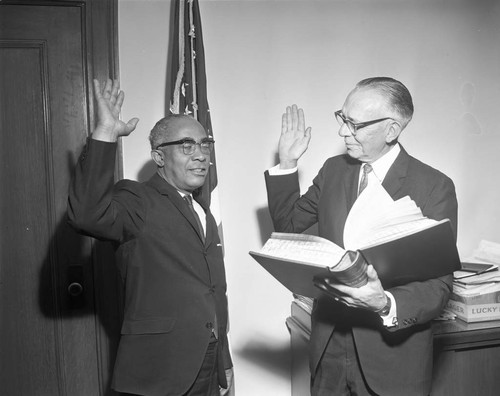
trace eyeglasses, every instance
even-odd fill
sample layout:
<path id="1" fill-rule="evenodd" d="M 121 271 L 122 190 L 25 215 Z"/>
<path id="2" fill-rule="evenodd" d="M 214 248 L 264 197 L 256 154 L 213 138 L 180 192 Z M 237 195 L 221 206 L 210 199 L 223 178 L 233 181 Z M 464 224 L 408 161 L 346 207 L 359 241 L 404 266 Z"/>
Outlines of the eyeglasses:
<path id="1" fill-rule="evenodd" d="M 383 121 L 390 119 L 392 119 L 391 117 L 387 117 L 369 121 L 357 123 L 355 123 L 347 119 L 346 119 L 341 110 L 339 110 L 334 113 L 337 120 L 340 126 L 343 126 L 343 124 L 346 124 L 349 130 L 354 137 L 356 135 L 358 130 L 367 126 Z"/>
<path id="2" fill-rule="evenodd" d="M 215 141 L 209 137 L 200 141 L 202 142 L 197 142 L 193 139 L 189 138 L 183 138 L 183 139 L 175 141 L 162 143 L 157 146 L 156 149 L 166 146 L 175 145 L 182 145 L 182 150 L 185 155 L 192 155 L 195 151 L 198 145 L 202 154 L 209 154 L 212 152 Z"/>

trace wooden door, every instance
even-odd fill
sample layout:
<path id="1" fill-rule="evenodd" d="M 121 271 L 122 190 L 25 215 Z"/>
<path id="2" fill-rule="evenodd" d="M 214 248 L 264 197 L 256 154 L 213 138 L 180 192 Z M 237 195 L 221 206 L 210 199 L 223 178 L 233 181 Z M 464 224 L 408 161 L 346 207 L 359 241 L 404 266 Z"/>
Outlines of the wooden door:
<path id="1" fill-rule="evenodd" d="M 116 6 L 116 1 L 7 1 L 0 2 L 0 310 L 0 394 L 4 396 L 81 396 L 110 395 L 109 382 L 116 348 L 120 319 L 119 284 L 109 246 L 78 235 L 66 223 L 66 212 L 68 187 L 73 169 L 93 123 L 90 76 L 101 78 L 113 77 Z"/>

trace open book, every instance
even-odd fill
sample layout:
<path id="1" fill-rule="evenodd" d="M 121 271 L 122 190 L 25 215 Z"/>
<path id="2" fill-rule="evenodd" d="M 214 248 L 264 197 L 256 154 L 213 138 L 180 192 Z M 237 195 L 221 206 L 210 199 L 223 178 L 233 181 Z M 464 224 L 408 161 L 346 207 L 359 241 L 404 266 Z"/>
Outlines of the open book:
<path id="1" fill-rule="evenodd" d="M 347 219 L 344 232 L 345 249 L 324 238 L 305 234 L 273 233 L 260 251 L 249 251 L 250 255 L 272 275 L 293 293 L 314 298 L 319 295 L 319 289 L 314 286 L 313 278 L 320 280 L 328 277 L 337 282 L 359 287 L 367 283 L 366 270 L 368 263 L 374 266 L 385 289 L 415 281 L 422 281 L 450 274 L 454 271 L 460 269 L 460 261 L 452 228 L 449 220 L 436 221 L 422 216 L 421 211 L 408 196 L 394 202 L 381 186 L 379 190 L 376 186 L 370 197 L 371 210 L 367 211 L 362 199 L 363 194 L 358 198 L 359 206 L 354 205 Z M 366 216 L 368 212 L 372 212 L 371 216 Z"/>

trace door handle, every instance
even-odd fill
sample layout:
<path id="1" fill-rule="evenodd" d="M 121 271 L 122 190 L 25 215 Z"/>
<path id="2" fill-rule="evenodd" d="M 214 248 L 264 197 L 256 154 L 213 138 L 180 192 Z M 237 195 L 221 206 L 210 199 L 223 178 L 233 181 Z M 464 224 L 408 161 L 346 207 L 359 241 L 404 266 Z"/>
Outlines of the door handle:
<path id="1" fill-rule="evenodd" d="M 67 289 L 70 296 L 73 297 L 77 297 L 83 293 L 83 285 L 77 282 L 73 282 L 71 283 L 70 283 Z"/>
<path id="2" fill-rule="evenodd" d="M 83 265 L 77 264 L 71 264 L 68 268 L 68 280 L 67 293 L 69 304 L 69 309 L 79 309 L 84 308 L 85 304 L 85 290 L 84 273 L 84 269 Z"/>

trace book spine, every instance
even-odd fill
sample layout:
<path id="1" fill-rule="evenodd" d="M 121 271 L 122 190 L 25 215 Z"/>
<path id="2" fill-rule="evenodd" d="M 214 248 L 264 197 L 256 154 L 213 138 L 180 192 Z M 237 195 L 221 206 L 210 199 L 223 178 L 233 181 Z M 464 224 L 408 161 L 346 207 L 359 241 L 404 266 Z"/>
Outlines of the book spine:
<path id="1" fill-rule="evenodd" d="M 311 328 L 311 312 L 306 308 L 294 301 L 291 305 L 291 314 L 293 318 L 302 325 L 302 327 L 308 331 L 310 334 Z"/>

